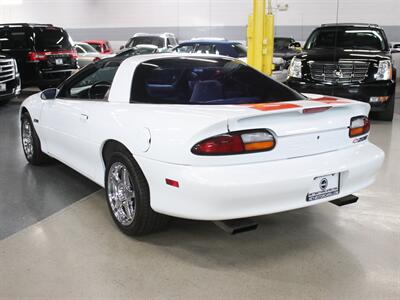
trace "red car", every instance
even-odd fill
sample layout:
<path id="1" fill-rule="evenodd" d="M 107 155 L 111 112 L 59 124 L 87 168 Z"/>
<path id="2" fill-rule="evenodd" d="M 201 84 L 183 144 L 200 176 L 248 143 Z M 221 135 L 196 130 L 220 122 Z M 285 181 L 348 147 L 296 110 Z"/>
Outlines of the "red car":
<path id="1" fill-rule="evenodd" d="M 93 47 L 100 53 L 105 54 L 109 54 L 113 53 L 113 51 L 109 42 L 105 40 L 89 40 L 84 42 L 87 43 L 91 45 Z"/>

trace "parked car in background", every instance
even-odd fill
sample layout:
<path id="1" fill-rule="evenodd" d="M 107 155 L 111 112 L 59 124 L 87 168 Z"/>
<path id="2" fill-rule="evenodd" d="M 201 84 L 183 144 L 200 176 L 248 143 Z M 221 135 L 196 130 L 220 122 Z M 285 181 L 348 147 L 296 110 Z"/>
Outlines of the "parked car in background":
<path id="1" fill-rule="evenodd" d="M 109 42 L 110 41 L 102 40 L 88 40 L 83 42 L 86 43 L 90 45 L 94 48 L 100 53 L 105 54 L 112 54 L 113 52 L 113 50 Z"/>
<path id="2" fill-rule="evenodd" d="M 6 103 L 14 97 L 20 94 L 21 90 L 21 83 L 20 76 L 17 65 L 15 59 L 0 53 L 0 105 Z"/>
<path id="3" fill-rule="evenodd" d="M 100 53 L 93 47 L 90 45 L 86 43 L 75 43 L 74 47 L 78 55 L 78 63 L 80 67 L 84 67 L 89 64 L 93 62 L 97 61 L 103 58 L 111 56 L 109 55 L 111 54 L 106 54 Z"/>
<path id="4" fill-rule="evenodd" d="M 228 56 L 239 59 L 247 63 L 247 49 L 242 43 L 235 41 L 230 41 L 225 39 L 215 38 L 197 38 L 189 41 L 182 42 L 176 47 L 171 51 L 178 53 L 189 53 L 210 54 L 223 55 Z M 278 57 L 274 57 L 273 62 L 275 66 L 275 71 L 273 71 L 272 78 L 278 81 L 282 82 L 287 79 L 287 70 L 285 70 L 285 62 L 282 58 Z"/>
<path id="5" fill-rule="evenodd" d="M 199 55 L 155 54 L 121 58 L 104 59 L 88 66 L 66 80 L 58 90 L 53 88 L 27 98 L 22 104 L 20 111 L 22 146 L 27 160 L 32 164 L 42 164 L 48 155 L 60 160 L 105 188 L 110 214 L 121 231 L 129 235 L 143 235 L 160 229 L 168 223 L 168 216 L 200 220 L 219 221 L 245 218 L 291 210 L 332 201 L 340 205 L 355 202 L 357 197 L 350 195 L 372 184 L 384 160 L 384 152 L 368 141 L 370 126 L 367 116 L 371 106 L 356 101 L 337 99 L 326 100 L 318 95 L 304 96 L 264 75 L 236 59 L 212 55 Z"/>
<path id="6" fill-rule="evenodd" d="M 298 41 L 297 43 L 293 38 L 283 37 L 275 37 L 274 40 L 274 57 L 278 57 L 284 59 L 286 63 L 284 68 L 288 68 L 291 60 L 292 58 L 301 52 L 301 45 Z"/>
<path id="7" fill-rule="evenodd" d="M 154 45 L 158 48 L 158 52 L 167 52 L 179 44 L 174 34 L 170 33 L 155 34 L 141 33 L 137 33 L 130 39 L 129 39 L 127 43 L 119 49 L 138 47 L 137 46 L 141 45 Z"/>
<path id="8" fill-rule="evenodd" d="M 0 52 L 4 53 L 16 60 L 20 74 L 23 87 L 30 86 L 37 86 L 42 89 L 53 86 L 57 86 L 61 82 L 68 77 L 78 68 L 77 58 L 77 54 L 73 47 L 72 40 L 66 31 L 62 28 L 47 24 L 12 23 L 14 24 L 0 24 Z"/>
<path id="9" fill-rule="evenodd" d="M 152 54 L 158 52 L 158 50 L 157 46 L 151 45 L 138 45 L 138 46 L 131 48 L 124 49 L 115 55 L 117 57 L 128 57 L 136 55 L 148 54 Z"/>
<path id="10" fill-rule="evenodd" d="M 302 54 L 297 55 L 291 62 L 287 84 L 291 87 L 303 93 L 315 93 L 343 97 L 362 101 L 370 104 L 377 119 L 389 121 L 393 119 L 395 101 L 396 71 L 393 65 L 390 49 L 384 30 L 377 25 L 367 24 L 327 24 L 314 30 L 306 42 Z"/>
<path id="11" fill-rule="evenodd" d="M 391 46 L 391 52 L 392 56 L 393 64 L 396 69 L 396 70 L 400 70 L 400 43 L 392 43 Z M 399 79 L 400 77 L 400 72 L 397 72 L 397 79 Z"/>

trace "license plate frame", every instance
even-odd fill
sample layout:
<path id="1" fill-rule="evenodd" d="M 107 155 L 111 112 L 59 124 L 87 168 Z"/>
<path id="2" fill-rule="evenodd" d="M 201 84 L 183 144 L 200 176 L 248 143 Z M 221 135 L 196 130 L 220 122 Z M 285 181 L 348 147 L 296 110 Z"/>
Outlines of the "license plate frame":
<path id="1" fill-rule="evenodd" d="M 341 173 L 333 173 L 328 175 L 318 176 L 313 179 L 312 185 L 308 194 L 307 193 L 306 201 L 315 201 L 324 199 L 333 196 L 340 194 Z"/>
<path id="2" fill-rule="evenodd" d="M 7 90 L 7 87 L 5 83 L 0 83 L 0 92 L 3 92 Z"/>
<path id="3" fill-rule="evenodd" d="M 55 61 L 56 65 L 60 65 L 64 64 L 64 63 L 62 58 L 56 58 Z"/>

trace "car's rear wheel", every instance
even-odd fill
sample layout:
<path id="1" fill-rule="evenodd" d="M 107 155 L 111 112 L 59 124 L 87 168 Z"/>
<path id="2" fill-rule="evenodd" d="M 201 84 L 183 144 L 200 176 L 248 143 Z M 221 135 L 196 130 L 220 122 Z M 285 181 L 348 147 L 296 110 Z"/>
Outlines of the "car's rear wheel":
<path id="1" fill-rule="evenodd" d="M 169 220 L 168 216 L 162 215 L 152 210 L 150 203 L 150 195 L 147 181 L 139 166 L 133 159 L 130 154 L 122 152 L 118 152 L 113 154 L 107 163 L 105 178 L 106 195 L 109 208 L 114 221 L 121 231 L 128 235 L 135 236 L 147 234 L 161 229 L 167 225 Z"/>
<path id="2" fill-rule="evenodd" d="M 21 133 L 22 145 L 25 156 L 29 163 L 35 165 L 40 165 L 45 163 L 49 161 L 49 157 L 44 153 L 42 152 L 41 147 L 40 140 L 36 132 L 31 119 L 30 114 L 26 112 L 22 114 L 21 121 Z"/>

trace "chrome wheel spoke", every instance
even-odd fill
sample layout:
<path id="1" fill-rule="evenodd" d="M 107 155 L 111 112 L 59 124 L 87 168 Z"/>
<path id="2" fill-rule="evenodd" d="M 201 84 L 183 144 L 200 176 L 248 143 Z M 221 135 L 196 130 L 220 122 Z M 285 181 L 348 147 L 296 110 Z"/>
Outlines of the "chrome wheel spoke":
<path id="1" fill-rule="evenodd" d="M 135 215 L 135 196 L 133 184 L 128 170 L 127 170 L 126 166 L 119 162 L 115 162 L 111 167 L 108 174 L 107 179 L 108 180 L 107 191 L 108 197 L 113 214 L 120 224 L 127 226 L 133 222 Z"/>
<path id="2" fill-rule="evenodd" d="M 131 185 L 128 172 L 126 168 L 123 168 L 122 171 L 122 181 L 124 184 L 126 189 L 130 189 Z"/>
<path id="3" fill-rule="evenodd" d="M 28 158 L 32 158 L 34 149 L 33 146 L 33 140 L 32 129 L 30 124 L 28 120 L 24 120 L 22 126 L 22 139 L 23 149 L 25 153 Z"/>

